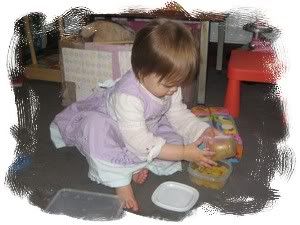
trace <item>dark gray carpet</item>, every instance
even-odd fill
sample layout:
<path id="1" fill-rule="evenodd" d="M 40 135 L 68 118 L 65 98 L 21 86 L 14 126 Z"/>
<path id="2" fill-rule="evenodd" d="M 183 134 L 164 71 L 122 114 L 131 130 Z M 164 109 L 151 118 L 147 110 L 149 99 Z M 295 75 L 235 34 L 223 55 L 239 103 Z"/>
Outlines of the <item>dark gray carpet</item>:
<path id="1" fill-rule="evenodd" d="M 192 212 L 183 213 L 171 212 L 155 206 L 151 200 L 151 195 L 158 185 L 166 181 L 177 181 L 199 189 L 200 197 L 195 207 L 200 207 L 204 203 L 208 203 L 214 208 L 207 213 L 220 212 L 227 214 L 244 215 L 258 212 L 281 196 L 280 191 L 272 189 L 269 184 L 276 170 L 288 177 L 291 172 L 292 166 L 287 162 L 291 157 L 291 153 L 288 148 L 283 152 L 276 148 L 276 143 L 284 138 L 287 132 L 282 118 L 281 104 L 277 96 L 272 93 L 276 90 L 275 86 L 267 84 L 243 83 L 241 89 L 241 116 L 235 121 L 243 141 L 245 150 L 241 162 L 235 166 L 232 174 L 224 188 L 218 191 L 211 190 L 199 187 L 191 183 L 187 174 L 185 162 L 183 172 L 179 172 L 171 176 L 157 176 L 152 173 L 146 183 L 140 186 L 134 185 L 135 194 L 141 209 L 137 214 L 164 220 L 181 221 Z M 63 188 L 68 188 L 114 194 L 113 189 L 91 182 L 87 176 L 88 166 L 83 156 L 74 148 L 64 148 L 57 151 L 49 138 L 49 124 L 56 114 L 64 108 L 60 104 L 60 85 L 56 83 L 37 81 L 28 81 L 20 88 L 15 89 L 16 102 L 19 115 L 19 124 L 13 127 L 11 131 L 18 141 L 16 152 L 31 154 L 32 164 L 18 173 L 9 172 L 7 176 L 7 183 L 13 192 L 20 195 L 28 194 L 31 203 L 44 209 L 56 192 Z M 221 72 L 217 72 L 214 68 L 214 60 L 209 60 L 206 105 L 211 106 L 223 106 L 226 83 L 226 68 Z M 226 54 L 228 60 L 228 50 Z"/>

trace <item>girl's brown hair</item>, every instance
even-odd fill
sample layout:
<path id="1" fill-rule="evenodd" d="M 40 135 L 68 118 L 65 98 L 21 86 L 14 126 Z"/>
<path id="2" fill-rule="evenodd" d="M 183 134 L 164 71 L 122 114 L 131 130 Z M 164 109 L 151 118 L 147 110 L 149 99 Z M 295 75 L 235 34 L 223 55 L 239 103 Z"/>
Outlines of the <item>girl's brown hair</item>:
<path id="1" fill-rule="evenodd" d="M 195 75 L 197 68 L 197 50 L 194 38 L 189 30 L 183 25 L 177 22 L 165 19 L 155 19 L 139 31 L 136 35 L 132 50 L 131 62 L 133 70 L 137 78 L 140 79 L 153 73 L 160 77 L 160 81 L 164 80 L 171 85 L 176 85 L 178 86 L 187 81 L 191 80 Z"/>

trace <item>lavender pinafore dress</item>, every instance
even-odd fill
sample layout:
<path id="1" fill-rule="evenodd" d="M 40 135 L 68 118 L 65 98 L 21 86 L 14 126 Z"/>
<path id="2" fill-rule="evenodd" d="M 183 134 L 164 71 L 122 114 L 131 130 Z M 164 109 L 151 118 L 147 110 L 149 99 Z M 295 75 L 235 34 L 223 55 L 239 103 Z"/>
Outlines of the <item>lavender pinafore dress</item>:
<path id="1" fill-rule="evenodd" d="M 174 144 L 183 144 L 183 137 L 179 136 L 169 122 L 165 114 L 169 110 L 171 102 L 171 97 L 161 103 L 154 99 L 140 84 L 131 70 L 130 70 L 113 86 L 101 92 L 96 92 L 86 99 L 72 104 L 56 116 L 53 122 L 58 128 L 64 143 L 68 146 L 76 146 L 81 153 L 86 156 L 121 166 L 129 166 L 145 162 L 132 153 L 130 147 L 124 142 L 117 123 L 114 119 L 113 112 L 109 112 L 107 105 L 108 100 L 112 94 L 117 92 L 135 96 L 141 100 L 144 106 L 144 115 L 147 127 L 154 135 L 159 136 L 165 139 L 167 143 Z M 163 163 L 167 161 L 154 159 L 158 165 L 161 161 Z"/>

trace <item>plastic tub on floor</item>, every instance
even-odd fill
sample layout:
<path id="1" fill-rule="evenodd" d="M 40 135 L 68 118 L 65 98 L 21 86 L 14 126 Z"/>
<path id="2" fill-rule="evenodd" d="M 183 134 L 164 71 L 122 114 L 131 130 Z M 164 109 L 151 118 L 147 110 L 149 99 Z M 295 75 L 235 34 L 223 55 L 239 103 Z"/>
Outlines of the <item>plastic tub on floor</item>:
<path id="1" fill-rule="evenodd" d="M 54 197 L 45 210 L 47 212 L 53 214 L 60 214 L 67 215 L 73 217 L 80 218 L 88 220 L 106 220 L 119 219 L 123 211 L 123 202 L 115 195 L 84 191 L 77 190 L 71 189 L 63 189 L 59 191 Z"/>

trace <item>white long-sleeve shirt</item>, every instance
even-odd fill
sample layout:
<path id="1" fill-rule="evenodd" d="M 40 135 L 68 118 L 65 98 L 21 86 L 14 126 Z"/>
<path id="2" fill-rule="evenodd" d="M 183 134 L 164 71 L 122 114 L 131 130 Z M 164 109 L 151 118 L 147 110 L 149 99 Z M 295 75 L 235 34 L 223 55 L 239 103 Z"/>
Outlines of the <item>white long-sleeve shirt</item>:
<path id="1" fill-rule="evenodd" d="M 161 149 L 166 142 L 164 138 L 156 136 L 151 132 L 147 128 L 144 116 L 144 109 L 142 101 L 138 98 L 134 96 L 121 93 L 115 93 L 110 99 L 108 103 L 108 109 L 110 113 L 118 123 L 120 131 L 124 139 L 124 142 L 131 147 L 131 151 L 140 159 L 150 161 L 159 155 Z M 201 135 L 209 126 L 208 124 L 198 119 L 187 107 L 182 101 L 182 92 L 180 87 L 171 97 L 171 104 L 170 108 L 166 114 L 168 120 L 178 134 L 182 136 L 184 140 L 184 144 L 189 144 L 197 140 Z M 149 92 L 143 87 L 153 99 L 161 104 L 164 104 L 164 100 L 156 97 Z"/>

